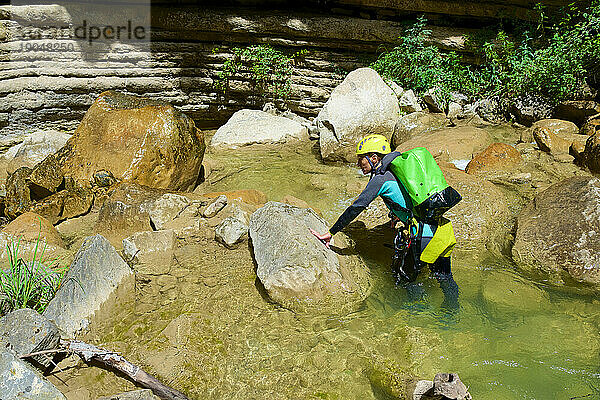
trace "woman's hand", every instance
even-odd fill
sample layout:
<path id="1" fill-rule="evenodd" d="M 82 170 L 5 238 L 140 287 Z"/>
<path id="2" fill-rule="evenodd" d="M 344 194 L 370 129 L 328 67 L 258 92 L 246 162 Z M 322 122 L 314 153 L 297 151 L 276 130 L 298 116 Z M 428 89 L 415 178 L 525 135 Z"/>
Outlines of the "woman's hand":
<path id="1" fill-rule="evenodd" d="M 310 232 L 316 237 L 323 242 L 328 249 L 330 248 L 330 242 L 332 238 L 332 236 L 330 232 L 328 232 L 324 234 L 320 234 L 314 230 L 310 228 L 309 227 Z"/>

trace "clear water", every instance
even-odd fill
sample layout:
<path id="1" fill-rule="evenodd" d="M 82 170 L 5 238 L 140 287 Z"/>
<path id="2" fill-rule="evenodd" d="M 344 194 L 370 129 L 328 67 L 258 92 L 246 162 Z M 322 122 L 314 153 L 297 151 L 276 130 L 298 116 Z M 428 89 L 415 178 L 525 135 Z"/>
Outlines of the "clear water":
<path id="1" fill-rule="evenodd" d="M 431 380 L 436 372 L 457 372 L 475 399 L 553 399 L 600 398 L 600 307 L 598 298 L 585 288 L 550 286 L 540 277 L 524 277 L 510 261 L 496 254 L 455 252 L 452 271 L 461 290 L 459 313 L 449 315 L 441 310 L 442 294 L 435 280 L 424 273 L 418 279 L 428 295 L 423 303 L 409 303 L 403 288 L 397 287 L 389 270 L 390 250 L 382 245 L 392 237 L 384 232 L 357 231 L 350 231 L 373 276 L 373 292 L 359 312 L 336 318 L 297 315 L 269 303 L 260 293 L 248 247 L 228 251 L 207 240 L 194 243 L 180 243 L 176 262 L 168 273 L 137 284 L 135 298 L 117 307 L 117 312 L 96 324 L 89 339 L 118 351 L 194 399 L 385 399 L 368 379 L 370 368 L 380 362 L 411 370 L 419 377 Z M 355 168 L 320 164 L 308 146 L 285 151 L 256 147 L 228 153 L 210 153 L 205 156 L 212 170 L 208 178 L 211 190 L 260 189 L 273 201 L 289 194 L 306 201 L 332 223 L 366 183 Z M 89 367 L 57 374 L 69 387 L 55 381 L 72 399 L 105 395 L 132 388 L 129 382 Z"/>

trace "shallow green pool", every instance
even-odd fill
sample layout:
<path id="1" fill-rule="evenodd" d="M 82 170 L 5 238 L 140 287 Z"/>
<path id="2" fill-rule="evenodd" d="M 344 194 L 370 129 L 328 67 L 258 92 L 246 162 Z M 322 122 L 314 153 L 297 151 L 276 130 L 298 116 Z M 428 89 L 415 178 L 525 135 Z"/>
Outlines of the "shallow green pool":
<path id="1" fill-rule="evenodd" d="M 180 243 L 175 262 L 167 274 L 137 283 L 135 299 L 118 307 L 116 312 L 95 326 L 89 340 L 120 352 L 164 381 L 195 399 L 386 399 L 368 381 L 368 367 L 381 360 L 402 368 L 411 368 L 419 376 L 431 380 L 436 372 L 457 372 L 476 400 L 600 398 L 600 306 L 597 298 L 583 288 L 554 287 L 545 283 L 542 277 L 524 278 L 510 261 L 494 254 L 454 251 L 453 272 L 461 290 L 459 311 L 453 314 L 441 312 L 442 294 L 435 280 L 422 273 L 419 280 L 427 295 L 423 302 L 410 303 L 403 288 L 397 287 L 389 268 L 391 250 L 382 245 L 392 239 L 393 233 L 385 230 L 369 231 L 361 228 L 347 230 L 371 270 L 374 291 L 359 311 L 343 317 L 301 316 L 272 305 L 260 292 L 248 247 L 227 250 L 214 244 L 211 237 L 193 244 Z M 332 223 L 368 181 L 354 167 L 320 164 L 309 145 L 284 150 L 265 147 L 242 148 L 234 151 L 206 154 L 209 169 L 207 190 L 259 189 L 272 200 L 279 200 L 289 194 L 306 201 Z M 133 388 L 130 383 L 98 368 L 71 369 L 59 376 L 69 387 L 55 381 L 70 399 L 88 399 Z"/>

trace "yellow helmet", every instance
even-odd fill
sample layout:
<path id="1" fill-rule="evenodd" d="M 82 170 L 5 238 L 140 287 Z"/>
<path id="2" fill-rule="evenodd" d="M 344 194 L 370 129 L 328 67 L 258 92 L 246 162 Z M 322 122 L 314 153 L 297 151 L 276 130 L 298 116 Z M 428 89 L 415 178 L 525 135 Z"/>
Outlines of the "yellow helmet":
<path id="1" fill-rule="evenodd" d="M 371 153 L 376 153 L 387 154 L 391 152 L 390 146 L 387 140 L 384 135 L 378 134 L 371 134 L 366 136 L 358 142 L 356 150 L 356 154 L 359 155 Z"/>

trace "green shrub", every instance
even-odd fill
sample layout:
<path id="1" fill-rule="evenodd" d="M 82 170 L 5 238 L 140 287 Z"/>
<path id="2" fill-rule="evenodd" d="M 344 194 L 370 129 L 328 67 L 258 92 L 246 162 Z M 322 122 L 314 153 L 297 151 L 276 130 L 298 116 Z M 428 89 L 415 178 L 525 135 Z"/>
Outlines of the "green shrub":
<path id="1" fill-rule="evenodd" d="M 56 260 L 46 260 L 44 256 L 46 245 L 41 243 L 38 237 L 31 260 L 25 260 L 19 256 L 20 238 L 9 242 L 6 249 L 9 260 L 8 270 L 0 271 L 0 316 L 21 308 L 30 308 L 39 312 L 43 312 L 62 284 L 68 267 L 59 267 Z"/>
<path id="2" fill-rule="evenodd" d="M 301 50 L 290 56 L 285 54 L 280 51 L 275 49 L 268 45 L 255 45 L 244 48 L 232 48 L 233 58 L 226 61 L 215 82 L 215 86 L 219 91 L 224 92 L 228 89 L 230 79 L 235 76 L 240 76 L 245 72 L 249 74 L 249 78 L 260 92 L 266 94 L 271 94 L 277 97 L 287 98 L 291 91 L 291 79 L 294 62 L 306 54 L 306 50 Z"/>
<path id="3" fill-rule="evenodd" d="M 528 27 L 520 24 L 511 37 L 502 28 L 494 35 L 470 40 L 471 46 L 482 61 L 478 69 L 465 65 L 456 53 L 443 53 L 436 46 L 426 44 L 431 32 L 425 29 L 426 20 L 422 17 L 399 38 L 400 44 L 391 50 L 382 53 L 371 66 L 385 78 L 390 79 L 402 86 L 410 88 L 421 94 L 431 88 L 436 88 L 439 95 L 447 99 L 449 92 L 456 90 L 468 95 L 484 97 L 497 95 L 504 98 L 512 98 L 529 94 L 543 94 L 549 101 L 554 102 L 578 97 L 593 71 L 597 72 L 600 56 L 600 0 L 595 0 L 584 6 L 573 4 L 563 13 L 560 19 L 549 20 L 542 6 L 535 8 L 541 17 Z"/>

